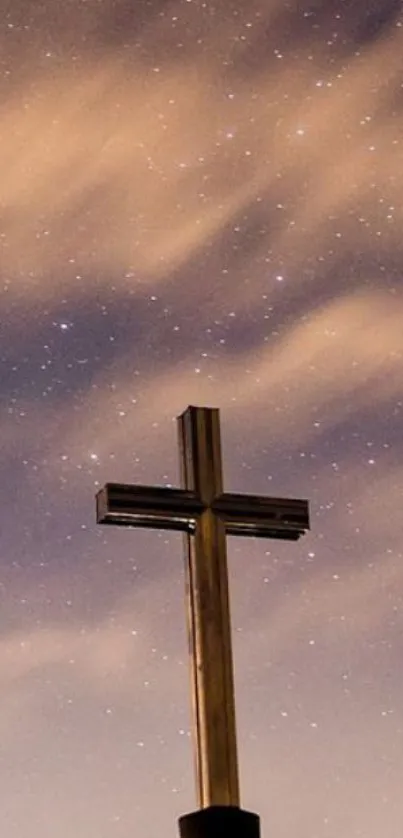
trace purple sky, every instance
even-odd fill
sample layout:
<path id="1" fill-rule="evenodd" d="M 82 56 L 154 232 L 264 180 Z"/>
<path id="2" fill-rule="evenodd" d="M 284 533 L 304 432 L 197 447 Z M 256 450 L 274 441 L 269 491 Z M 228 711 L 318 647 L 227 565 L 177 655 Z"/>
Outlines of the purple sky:
<path id="1" fill-rule="evenodd" d="M 400 2 L 246 0 L 240 3 L 67 0 L 63 3 L 14 0 L 3 15 L 0 32 L 0 265 L 1 450 L 0 833 L 12 838 L 161 838 L 177 835 L 176 818 L 196 806 L 190 724 L 182 546 L 180 535 L 96 527 L 94 494 L 107 481 L 178 483 L 175 417 L 191 403 L 221 408 L 226 490 L 310 498 L 313 531 L 296 544 L 229 539 L 229 556 L 243 806 L 261 814 L 263 837 L 296 838 L 400 838 L 403 821 L 403 673 L 402 438 L 403 376 L 402 131 L 403 25 Z"/>

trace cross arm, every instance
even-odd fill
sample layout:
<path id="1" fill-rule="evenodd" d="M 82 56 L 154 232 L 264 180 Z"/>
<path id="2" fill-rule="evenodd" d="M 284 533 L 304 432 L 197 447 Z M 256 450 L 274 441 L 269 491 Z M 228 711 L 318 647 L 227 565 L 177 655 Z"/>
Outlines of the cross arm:
<path id="1" fill-rule="evenodd" d="M 154 487 L 111 483 L 107 483 L 97 494 L 96 498 L 97 510 L 97 523 L 154 528 L 192 532 L 203 507 L 193 492 L 187 490 L 168 487 Z"/>
<path id="2" fill-rule="evenodd" d="M 224 493 L 213 501 L 212 508 L 224 523 L 228 534 L 291 540 L 297 540 L 310 528 L 309 515 L 309 506 L 307 500 L 268 498 L 259 496 L 230 493 Z"/>

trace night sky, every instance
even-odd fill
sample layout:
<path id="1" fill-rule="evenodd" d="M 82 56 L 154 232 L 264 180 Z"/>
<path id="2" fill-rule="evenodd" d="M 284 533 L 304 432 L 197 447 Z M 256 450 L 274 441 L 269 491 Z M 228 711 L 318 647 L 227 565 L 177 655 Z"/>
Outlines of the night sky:
<path id="1" fill-rule="evenodd" d="M 167 485 L 179 483 L 176 418 L 189 404 L 220 407 L 226 490 L 306 498 L 311 504 L 311 532 L 297 543 L 229 538 L 228 543 L 243 806 L 261 814 L 263 838 L 400 838 L 403 825 L 403 441 L 403 247 L 403 18 L 397 0 L 253 0 L 221 2 L 132 0 L 12 0 L 4 5 L 0 33 L 0 352 L 1 436 L 0 833 L 11 838 L 159 838 L 177 835 L 176 818 L 195 808 L 181 535 L 100 527 L 95 524 L 95 492 L 108 481 Z"/>

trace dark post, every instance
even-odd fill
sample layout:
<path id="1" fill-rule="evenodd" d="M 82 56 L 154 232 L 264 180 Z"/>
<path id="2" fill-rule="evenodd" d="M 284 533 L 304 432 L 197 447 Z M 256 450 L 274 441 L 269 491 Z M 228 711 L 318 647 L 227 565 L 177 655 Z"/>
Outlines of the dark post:
<path id="1" fill-rule="evenodd" d="M 180 838 L 260 838 L 260 823 L 258 815 L 232 806 L 211 806 L 181 817 L 179 821 L 179 828 Z"/>

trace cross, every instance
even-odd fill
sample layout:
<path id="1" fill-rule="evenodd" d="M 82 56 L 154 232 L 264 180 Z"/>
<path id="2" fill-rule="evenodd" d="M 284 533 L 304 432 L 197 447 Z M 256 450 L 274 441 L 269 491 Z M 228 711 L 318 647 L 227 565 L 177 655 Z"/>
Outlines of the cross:
<path id="1" fill-rule="evenodd" d="M 239 806 L 239 789 L 231 634 L 226 547 L 226 534 L 296 540 L 309 528 L 308 502 L 304 500 L 268 498 L 254 495 L 228 493 L 223 491 L 219 410 L 190 406 L 178 419 L 181 460 L 181 488 L 139 486 L 107 483 L 97 495 L 97 523 L 184 531 L 186 544 L 186 590 L 192 683 L 197 778 L 200 808 L 212 806 Z"/>

